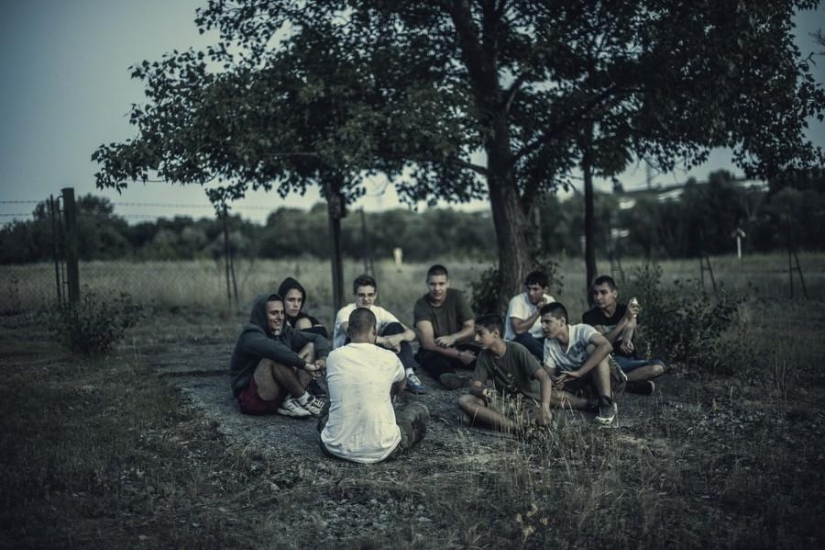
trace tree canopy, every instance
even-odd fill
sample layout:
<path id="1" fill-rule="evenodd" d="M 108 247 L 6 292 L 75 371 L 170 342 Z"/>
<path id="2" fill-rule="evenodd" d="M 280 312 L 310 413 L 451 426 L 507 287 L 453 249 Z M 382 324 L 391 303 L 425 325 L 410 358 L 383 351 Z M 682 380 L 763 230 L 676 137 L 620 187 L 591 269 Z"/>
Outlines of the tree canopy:
<path id="1" fill-rule="evenodd" d="M 792 40 L 792 17 L 796 11 L 815 8 L 819 2 L 800 0 L 719 1 L 715 0 L 518 1 L 510 0 L 455 0 L 392 2 L 384 0 L 211 0 L 195 20 L 202 30 L 219 29 L 221 40 L 204 52 L 173 52 L 157 62 L 143 62 L 132 73 L 146 82 L 147 104 L 133 106 L 131 121 L 140 130 L 135 140 L 101 146 L 92 157 L 102 163 L 97 185 L 122 189 L 128 181 L 146 179 L 153 170 L 169 181 L 201 184 L 215 177 L 226 183 L 209 195 L 216 201 L 232 200 L 250 187 L 301 193 L 308 184 L 334 185 L 344 203 L 358 196 L 363 175 L 386 173 L 406 200 L 462 200 L 487 196 L 490 201 L 505 295 L 516 292 L 536 250 L 538 231 L 531 221 L 544 193 L 565 184 L 588 150 L 596 173 L 614 175 L 638 157 L 667 169 L 679 162 L 691 165 L 703 161 L 710 147 L 729 146 L 737 163 L 750 175 L 770 177 L 789 169 L 822 163 L 822 153 L 804 138 L 804 128 L 812 116 L 822 120 L 825 95 Z"/>

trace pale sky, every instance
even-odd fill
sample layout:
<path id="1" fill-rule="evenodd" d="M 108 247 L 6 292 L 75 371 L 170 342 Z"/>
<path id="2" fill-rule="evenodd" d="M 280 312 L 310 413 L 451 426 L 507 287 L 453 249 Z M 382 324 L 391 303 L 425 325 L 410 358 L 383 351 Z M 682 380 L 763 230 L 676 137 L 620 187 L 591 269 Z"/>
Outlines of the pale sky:
<path id="1" fill-rule="evenodd" d="M 123 194 L 94 188 L 94 174 L 99 168 L 89 157 L 101 143 L 120 142 L 136 134 L 127 121 L 131 103 L 144 103 L 142 83 L 131 79 L 129 67 L 143 60 L 154 60 L 175 49 L 200 48 L 216 41 L 215 35 L 199 35 L 194 22 L 196 8 L 206 5 L 206 0 L 0 0 L 0 213 L 0 225 L 12 221 L 19 212 L 26 220 L 36 204 L 6 201 L 40 201 L 64 187 L 73 187 L 77 196 L 92 193 L 108 197 L 115 203 L 115 211 L 134 223 L 157 216 L 189 215 L 194 217 L 211 216 L 213 211 L 201 186 L 175 186 L 160 183 L 132 184 Z M 283 200 L 274 193 L 257 193 L 233 204 L 236 213 L 262 223 L 269 211 L 285 205 L 307 208 L 321 199 L 314 190 L 304 197 L 294 196 Z M 689 173 L 682 171 L 657 176 L 653 183 L 665 185 L 681 182 L 692 176 L 702 180 L 712 171 L 723 167 L 739 175 L 726 151 L 714 151 L 709 162 Z M 821 51 L 807 34 L 825 26 L 825 8 L 798 17 L 798 42 L 803 51 Z M 379 185 L 366 187 L 371 194 L 351 207 L 377 210 L 401 206 L 391 186 L 378 196 Z M 621 178 L 627 190 L 645 186 L 645 168 L 629 169 Z M 825 127 L 818 123 L 811 128 L 810 138 L 825 147 Z M 819 82 L 825 82 L 825 58 L 820 58 L 816 72 Z M 478 201 L 463 208 L 486 209 L 486 203 Z M 158 207 L 151 204 L 201 205 Z"/>

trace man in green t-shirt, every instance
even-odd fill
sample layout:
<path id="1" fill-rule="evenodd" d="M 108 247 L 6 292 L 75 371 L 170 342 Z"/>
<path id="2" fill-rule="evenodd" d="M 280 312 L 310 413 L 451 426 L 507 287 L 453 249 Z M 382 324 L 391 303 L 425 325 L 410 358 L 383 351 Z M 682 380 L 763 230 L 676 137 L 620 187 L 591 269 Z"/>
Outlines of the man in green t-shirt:
<path id="1" fill-rule="evenodd" d="M 414 308 L 414 324 L 421 346 L 415 359 L 425 370 L 449 389 L 457 389 L 466 385 L 466 380 L 455 373 L 457 368 L 472 369 L 476 354 L 467 347 L 473 338 L 474 314 L 463 293 L 449 287 L 449 276 L 446 268 L 441 265 L 434 265 L 428 270 L 427 277 L 428 293 L 416 301 Z"/>
<path id="2" fill-rule="evenodd" d="M 521 433 L 531 421 L 541 426 L 549 425 L 552 417 L 550 410 L 552 383 L 548 374 L 533 355 L 521 344 L 503 339 L 503 321 L 499 315 L 487 314 L 475 319 L 475 340 L 482 348 L 476 363 L 473 382 L 470 387 L 470 393 L 461 397 L 457 403 L 465 416 L 464 421 L 470 424 L 480 423 L 504 432 Z M 492 379 L 495 386 L 495 391 L 485 386 L 486 382 Z"/>

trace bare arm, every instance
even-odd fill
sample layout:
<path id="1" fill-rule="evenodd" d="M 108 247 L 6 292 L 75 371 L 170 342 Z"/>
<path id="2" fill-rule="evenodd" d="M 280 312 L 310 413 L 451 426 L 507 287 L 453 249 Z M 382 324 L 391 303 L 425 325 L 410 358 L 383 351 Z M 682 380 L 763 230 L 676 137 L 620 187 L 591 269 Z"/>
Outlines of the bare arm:
<path id="1" fill-rule="evenodd" d="M 526 319 L 520 319 L 516 317 L 510 317 L 509 320 L 515 334 L 521 334 L 529 331 L 540 316 L 540 309 L 537 309 L 533 314 Z"/>
<path id="2" fill-rule="evenodd" d="M 543 306 L 549 303 L 547 297 L 543 296 L 540 301 L 536 304 L 536 308 L 535 312 L 525 319 L 519 319 L 521 318 L 511 316 L 509 320 L 515 334 L 521 334 L 529 331 L 540 317 L 540 311 Z"/>
<path id="3" fill-rule="evenodd" d="M 602 335 L 597 333 L 592 335 L 589 340 L 590 343 L 596 346 L 592 353 L 588 356 L 580 369 L 573 371 L 566 371 L 558 378 L 561 380 L 568 378 L 580 378 L 594 368 L 612 352 L 612 344 Z"/>
<path id="4" fill-rule="evenodd" d="M 402 324 L 405 330 L 404 332 L 398 334 L 387 336 L 378 336 L 376 342 L 377 344 L 385 347 L 398 348 L 402 342 L 413 342 L 416 338 L 416 333 L 411 329 L 405 325 Z"/>
<path id="5" fill-rule="evenodd" d="M 454 347 L 444 347 L 438 344 L 434 336 L 433 324 L 429 321 L 423 320 L 416 323 L 416 327 L 422 347 L 426 350 L 439 353 L 447 357 L 459 359 L 466 364 L 470 363 L 475 359 L 475 355 L 471 352 L 464 351 L 460 351 Z M 469 322 L 474 326 L 474 321 Z M 472 334 L 472 328 L 470 333 Z"/>
<path id="6" fill-rule="evenodd" d="M 404 390 L 406 385 L 406 377 L 401 378 L 403 379 L 393 383 L 390 390 L 390 395 L 397 395 L 402 394 Z"/>
<path id="7" fill-rule="evenodd" d="M 536 422 L 540 425 L 544 426 L 549 424 L 551 419 L 550 406 L 553 382 L 547 372 L 544 368 L 540 368 L 534 372 L 533 377 L 539 381 L 540 385 L 540 390 L 541 404 L 540 415 L 536 418 Z"/>
<path id="8" fill-rule="evenodd" d="M 435 343 L 439 346 L 444 347 L 451 347 L 464 340 L 472 338 L 474 334 L 474 320 L 471 319 L 464 322 L 461 329 L 457 332 L 452 334 L 439 337 L 435 339 Z"/>

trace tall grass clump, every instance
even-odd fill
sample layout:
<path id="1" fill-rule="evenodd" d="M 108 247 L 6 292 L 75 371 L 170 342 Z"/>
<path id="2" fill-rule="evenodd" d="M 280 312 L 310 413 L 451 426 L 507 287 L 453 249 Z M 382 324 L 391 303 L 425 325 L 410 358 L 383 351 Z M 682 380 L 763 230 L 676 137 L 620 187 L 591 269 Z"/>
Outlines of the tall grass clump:
<path id="1" fill-rule="evenodd" d="M 53 319 L 49 327 L 57 342 L 73 353 L 89 356 L 96 356 L 105 354 L 124 338 L 126 331 L 137 323 L 142 314 L 142 307 L 134 303 L 129 294 L 124 293 L 112 300 L 104 300 L 89 292 L 77 303 L 62 304 L 53 314 Z"/>

